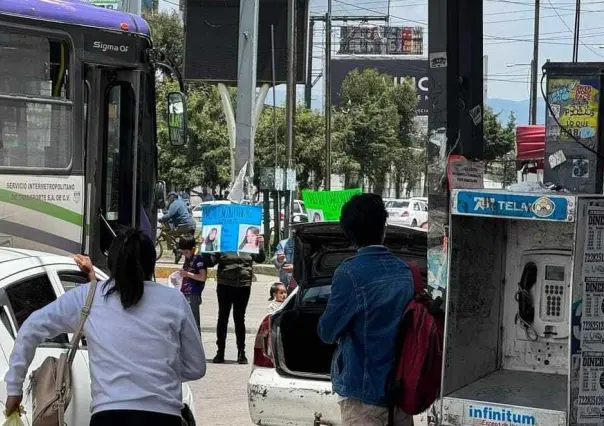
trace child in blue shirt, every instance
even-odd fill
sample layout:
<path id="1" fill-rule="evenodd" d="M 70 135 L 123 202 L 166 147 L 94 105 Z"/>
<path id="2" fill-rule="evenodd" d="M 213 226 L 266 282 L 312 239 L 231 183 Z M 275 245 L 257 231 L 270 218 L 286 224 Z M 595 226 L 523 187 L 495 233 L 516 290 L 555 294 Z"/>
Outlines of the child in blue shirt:
<path id="1" fill-rule="evenodd" d="M 179 241 L 179 247 L 185 259 L 180 275 L 182 279 L 181 291 L 189 303 L 194 316 L 197 327 L 201 331 L 200 322 L 200 306 L 202 302 L 202 292 L 204 288 L 207 275 L 207 268 L 201 255 L 195 253 L 196 242 L 193 236 L 189 235 L 182 235 Z"/>

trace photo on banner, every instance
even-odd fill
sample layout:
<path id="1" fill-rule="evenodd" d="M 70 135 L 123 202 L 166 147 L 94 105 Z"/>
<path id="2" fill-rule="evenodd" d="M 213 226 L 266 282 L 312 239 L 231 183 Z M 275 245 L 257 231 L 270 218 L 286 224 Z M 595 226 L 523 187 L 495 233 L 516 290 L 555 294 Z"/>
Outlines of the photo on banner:
<path id="1" fill-rule="evenodd" d="M 238 252 L 242 252 L 255 254 L 259 253 L 259 249 L 260 247 L 258 239 L 260 232 L 259 226 L 252 225 L 248 224 L 240 224 L 239 227 L 239 238 L 240 243 Z"/>
<path id="2" fill-rule="evenodd" d="M 210 253 L 215 252 L 220 252 L 220 238 L 219 238 L 222 229 L 221 225 L 206 225 L 202 226 L 202 232 L 201 232 L 203 239 L 201 251 Z"/>
<path id="3" fill-rule="evenodd" d="M 342 206 L 354 196 L 363 192 L 360 188 L 332 191 L 321 191 L 303 190 L 302 195 L 305 206 L 309 214 L 309 222 L 316 222 L 319 218 L 323 221 L 338 221 L 340 218 Z M 318 215 L 314 215 L 318 212 Z"/>
<path id="4" fill-rule="evenodd" d="M 321 222 L 325 221 L 324 213 L 323 210 L 317 209 L 307 209 L 308 215 L 310 222 Z"/>
<path id="5" fill-rule="evenodd" d="M 262 217 L 262 207 L 257 206 L 234 204 L 214 204 L 202 206 L 202 214 L 203 218 L 201 252 L 205 253 L 218 252 L 226 253 L 231 252 L 245 252 L 254 254 L 259 252 L 259 246 L 258 239 Z"/>

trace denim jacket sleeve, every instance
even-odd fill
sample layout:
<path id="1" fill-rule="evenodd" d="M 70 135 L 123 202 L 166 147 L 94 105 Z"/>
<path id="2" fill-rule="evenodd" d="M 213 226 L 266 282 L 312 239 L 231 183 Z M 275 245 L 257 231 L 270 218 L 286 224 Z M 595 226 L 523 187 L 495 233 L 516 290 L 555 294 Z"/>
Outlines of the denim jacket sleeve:
<path id="1" fill-rule="evenodd" d="M 175 217 L 178 211 L 178 203 L 174 202 L 172 202 L 168 208 L 168 209 L 167 213 L 162 216 L 159 220 L 161 222 L 167 222 Z"/>
<path id="2" fill-rule="evenodd" d="M 318 327 L 318 336 L 326 343 L 331 344 L 335 343 L 348 326 L 353 316 L 357 313 L 359 304 L 353 277 L 348 271 L 340 269 L 334 275 L 332 282 L 331 293 L 326 310 L 320 319 Z"/>
<path id="3" fill-rule="evenodd" d="M 283 264 L 277 260 L 277 253 L 282 252 L 284 252 L 284 244 L 280 241 L 277 246 L 275 250 L 275 254 L 272 259 L 273 264 L 277 270 L 277 271 L 281 271 Z"/>

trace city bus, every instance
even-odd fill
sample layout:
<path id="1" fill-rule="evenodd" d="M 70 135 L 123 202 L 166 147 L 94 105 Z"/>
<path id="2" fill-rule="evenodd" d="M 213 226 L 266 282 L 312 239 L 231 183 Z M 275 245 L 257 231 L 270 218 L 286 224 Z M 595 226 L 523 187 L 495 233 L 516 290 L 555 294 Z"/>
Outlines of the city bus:
<path id="1" fill-rule="evenodd" d="M 0 0 L 0 246 L 31 249 L 60 254 L 87 252 L 101 266 L 116 230 L 124 226 L 138 226 L 154 235 L 159 200 L 166 194 L 157 178 L 155 71 L 162 64 L 151 44 L 149 26 L 140 16 L 97 7 L 80 0 Z M 171 115 L 178 114 L 170 120 L 170 136 L 187 134 L 182 128 L 171 128 L 186 125 L 186 119 L 177 119 L 183 113 L 184 94 L 170 93 Z"/>

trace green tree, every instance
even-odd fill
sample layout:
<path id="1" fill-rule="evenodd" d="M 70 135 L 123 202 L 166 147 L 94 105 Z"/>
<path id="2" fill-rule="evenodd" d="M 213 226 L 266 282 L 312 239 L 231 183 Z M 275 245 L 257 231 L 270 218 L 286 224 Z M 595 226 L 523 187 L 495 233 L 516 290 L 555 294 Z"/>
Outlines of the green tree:
<path id="1" fill-rule="evenodd" d="M 184 30 L 181 19 L 178 13 L 173 11 L 171 12 L 148 13 L 143 15 L 149 24 L 154 45 L 160 51 L 164 53 L 168 58 L 174 62 L 178 70 L 182 71 L 184 52 Z M 166 70 L 162 69 L 162 73 L 170 74 Z"/>
<path id="2" fill-rule="evenodd" d="M 295 136 L 293 157 L 297 175 L 298 184 L 300 188 L 319 188 L 323 182 L 325 174 L 324 154 L 325 150 L 324 116 L 302 106 L 297 106 L 296 117 L 294 124 L 294 132 Z M 255 137 L 255 176 L 260 176 L 260 170 L 265 167 L 285 166 L 285 143 L 286 129 L 284 108 L 278 108 L 274 110 L 276 118 L 276 126 L 273 123 L 273 107 L 266 106 L 260 118 Z M 277 141 L 275 142 L 274 130 L 275 126 L 277 130 Z"/>
<path id="3" fill-rule="evenodd" d="M 358 174 L 360 178 L 368 178 L 376 192 L 382 192 L 386 174 L 394 171 L 394 176 L 398 182 L 404 174 L 410 172 L 409 165 L 416 164 L 413 144 L 415 139 L 414 119 L 417 102 L 415 90 L 411 83 L 407 81 L 395 87 L 391 76 L 371 69 L 360 71 L 354 70 L 345 77 L 341 87 L 341 108 L 337 109 L 334 121 L 334 142 L 339 152 L 334 158 L 338 171 L 347 174 Z"/>
<path id="4" fill-rule="evenodd" d="M 514 153 L 515 146 L 515 136 L 516 120 L 513 112 L 509 116 L 506 125 L 502 125 L 499 119 L 499 113 L 494 113 L 490 107 L 485 107 L 483 118 L 483 131 L 485 144 L 484 151 L 484 155 L 485 167 L 489 173 L 499 178 L 503 184 L 508 184 L 515 180 L 515 155 L 510 155 Z"/>
<path id="5" fill-rule="evenodd" d="M 156 84 L 159 172 L 160 178 L 166 181 L 171 188 L 195 187 L 199 185 L 212 187 L 229 185 L 230 177 L 230 158 L 227 128 L 218 92 L 215 86 L 201 83 L 186 83 L 188 122 L 188 147 L 173 147 L 168 140 L 166 100 L 168 92 L 179 90 L 177 82 L 161 69 L 162 73 Z M 155 46 L 169 57 L 179 69 L 183 66 L 183 40 L 184 34 L 181 20 L 176 13 L 162 12 L 145 16 L 150 25 Z"/>

